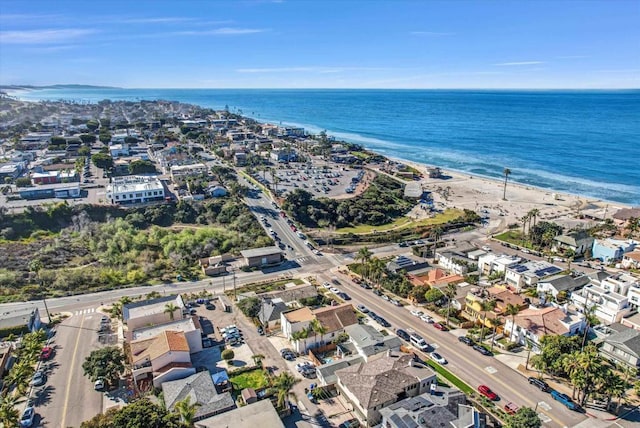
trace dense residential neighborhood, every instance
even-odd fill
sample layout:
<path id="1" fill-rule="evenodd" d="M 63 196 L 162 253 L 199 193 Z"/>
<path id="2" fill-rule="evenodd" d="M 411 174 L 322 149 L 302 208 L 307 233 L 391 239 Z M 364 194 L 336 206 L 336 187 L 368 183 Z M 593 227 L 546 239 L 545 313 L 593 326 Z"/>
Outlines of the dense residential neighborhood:
<path id="1" fill-rule="evenodd" d="M 314 136 L 302 128 L 261 123 L 238 114 L 171 102 L 104 102 L 84 106 L 60 103 L 52 113 L 32 107 L 30 127 L 5 115 L 0 142 L 2 193 L 0 232 L 6 260 L 0 263 L 0 380 L 2 387 L 1 422 L 26 414 L 34 426 L 100 426 L 103 417 L 111 423 L 129 412 L 149 411 L 167 419 L 167 426 L 292 426 L 479 427 L 508 425 L 524 414 L 534 426 L 588 426 L 592 414 L 604 421 L 638 404 L 640 355 L 638 217 L 627 212 L 600 219 L 580 215 L 543 219 L 537 209 L 517 223 L 505 223 L 503 208 L 487 206 L 472 210 L 450 204 L 440 168 L 422 171 L 322 133 Z M 76 409 L 70 396 L 89 400 L 82 410 Z"/>

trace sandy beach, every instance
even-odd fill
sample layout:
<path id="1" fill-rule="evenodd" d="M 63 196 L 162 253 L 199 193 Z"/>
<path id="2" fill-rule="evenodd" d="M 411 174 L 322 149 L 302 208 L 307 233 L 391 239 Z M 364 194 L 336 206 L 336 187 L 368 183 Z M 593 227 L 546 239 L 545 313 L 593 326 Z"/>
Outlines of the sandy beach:
<path id="1" fill-rule="evenodd" d="M 521 219 L 533 209 L 539 210 L 537 220 L 553 221 L 565 227 L 589 226 L 593 219 L 579 219 L 582 215 L 599 218 L 610 218 L 618 210 L 629 206 L 616 202 L 604 201 L 520 184 L 508 180 L 505 200 L 503 201 L 504 181 L 448 170 L 441 168 L 444 179 L 429 178 L 427 165 L 394 158 L 389 159 L 406 164 L 422 172 L 424 177 L 421 181 L 424 189 L 431 192 L 436 207 L 468 209 L 476 211 L 487 210 L 490 216 L 489 233 L 496 233 L 507 228 L 508 225 L 516 223 L 521 224 Z"/>

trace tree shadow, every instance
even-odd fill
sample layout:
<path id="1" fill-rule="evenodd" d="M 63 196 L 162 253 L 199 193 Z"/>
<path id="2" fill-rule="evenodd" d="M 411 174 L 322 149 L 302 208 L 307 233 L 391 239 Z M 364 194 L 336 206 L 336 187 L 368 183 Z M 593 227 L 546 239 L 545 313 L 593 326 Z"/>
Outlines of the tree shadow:
<path id="1" fill-rule="evenodd" d="M 33 405 L 37 407 L 44 406 L 51 402 L 51 398 L 56 389 L 52 386 L 47 386 L 41 389 L 36 389 L 35 392 L 31 398 Z"/>

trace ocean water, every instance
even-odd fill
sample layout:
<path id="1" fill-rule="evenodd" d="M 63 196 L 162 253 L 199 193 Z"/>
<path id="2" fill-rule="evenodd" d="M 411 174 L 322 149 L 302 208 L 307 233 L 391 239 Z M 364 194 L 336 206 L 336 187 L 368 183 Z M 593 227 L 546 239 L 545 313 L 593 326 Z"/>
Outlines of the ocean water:
<path id="1" fill-rule="evenodd" d="M 229 106 L 230 110 L 266 122 L 302 126 L 314 133 L 324 130 L 338 138 L 357 143 L 385 155 L 494 178 L 502 178 L 505 166 L 512 171 L 511 180 L 524 184 L 611 201 L 640 205 L 640 90 L 601 91 L 363 90 L 271 90 L 195 89 L 60 89 L 38 90 L 21 94 L 19 98 L 27 100 L 71 100 L 94 102 L 104 99 L 119 100 L 161 99 L 185 102 L 218 109 Z"/>

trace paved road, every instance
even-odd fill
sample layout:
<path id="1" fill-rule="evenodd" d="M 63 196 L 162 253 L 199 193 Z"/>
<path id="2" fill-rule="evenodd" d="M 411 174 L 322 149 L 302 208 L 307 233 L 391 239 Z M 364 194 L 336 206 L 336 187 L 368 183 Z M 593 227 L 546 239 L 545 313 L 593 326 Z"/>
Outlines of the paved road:
<path id="1" fill-rule="evenodd" d="M 47 363 L 49 374 L 47 383 L 42 389 L 40 394 L 36 390 L 35 399 L 36 409 L 41 419 L 40 425 L 53 428 L 73 426 L 77 427 L 84 421 L 102 412 L 102 394 L 94 391 L 92 383 L 83 374 L 81 365 L 91 351 L 100 347 L 96 332 L 102 315 L 94 312 L 86 315 L 73 316 L 58 325 L 51 344 L 55 349 L 55 355 L 51 361 Z"/>
<path id="2" fill-rule="evenodd" d="M 474 388 L 481 384 L 486 384 L 502 398 L 498 404 L 501 406 L 510 401 L 533 408 L 538 407 L 538 412 L 547 415 L 552 421 L 545 426 L 572 426 L 584 420 L 584 415 L 579 413 L 570 411 L 553 400 L 550 395 L 530 386 L 524 377 L 496 359 L 484 356 L 458 341 L 457 336 L 452 332 L 443 332 L 438 330 L 414 316 L 407 309 L 397 307 L 375 295 L 370 290 L 366 290 L 351 282 L 343 274 L 340 278 L 341 286 L 353 299 L 350 303 L 364 305 L 389 321 L 393 326 L 388 329 L 394 331 L 398 328 L 416 331 L 448 361 L 447 368 Z"/>

